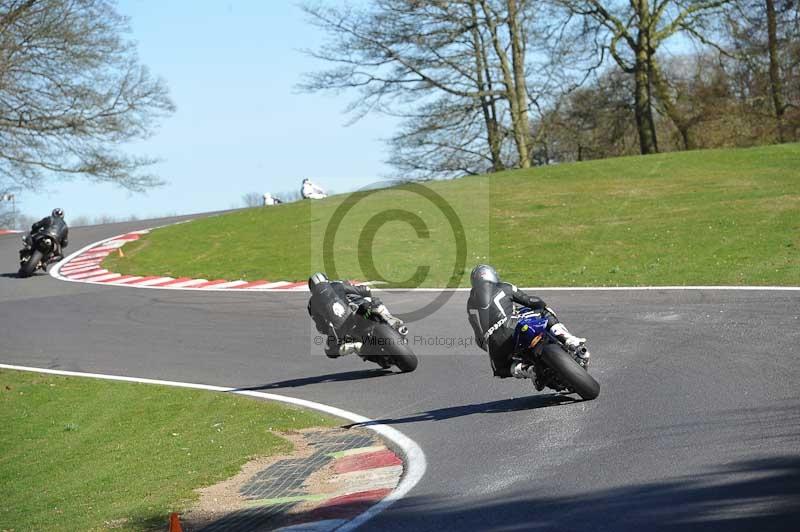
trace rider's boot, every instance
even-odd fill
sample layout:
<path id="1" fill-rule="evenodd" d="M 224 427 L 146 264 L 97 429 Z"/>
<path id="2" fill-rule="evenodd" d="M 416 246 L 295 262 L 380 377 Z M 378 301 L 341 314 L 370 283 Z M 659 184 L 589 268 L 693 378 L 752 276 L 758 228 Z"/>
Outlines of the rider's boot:
<path id="1" fill-rule="evenodd" d="M 512 377 L 516 378 L 525 379 L 535 379 L 536 377 L 534 366 L 530 364 L 522 362 L 513 363 L 511 369 L 511 373 Z"/>
<path id="2" fill-rule="evenodd" d="M 20 261 L 26 260 L 30 254 L 31 245 L 30 236 L 26 234 L 22 237 L 23 243 L 23 249 L 19 250 L 19 255 Z"/>
<path id="3" fill-rule="evenodd" d="M 342 356 L 352 354 L 359 354 L 362 347 L 362 342 L 344 342 L 339 348 L 339 355 Z"/>
<path id="4" fill-rule="evenodd" d="M 384 304 L 380 304 L 380 305 L 373 309 L 373 311 L 380 315 L 391 327 L 395 329 L 403 335 L 407 334 L 407 329 L 404 325 L 403 321 L 396 317 L 392 315 Z"/>
<path id="5" fill-rule="evenodd" d="M 564 342 L 568 349 L 583 360 L 584 365 L 588 364 L 590 357 L 590 351 L 585 347 L 586 339 L 572 335 L 562 323 L 557 323 L 551 327 L 550 331 L 560 340 Z"/>
<path id="6" fill-rule="evenodd" d="M 562 323 L 557 323 L 551 327 L 550 331 L 560 340 L 564 342 L 567 347 L 574 348 L 586 342 L 586 339 L 572 335 Z"/>
<path id="7" fill-rule="evenodd" d="M 531 379 L 537 391 L 543 391 L 545 384 L 537 373 L 536 374 L 534 365 L 522 362 L 518 363 L 513 363 L 511 369 L 511 375 L 516 378 L 527 379 Z"/>

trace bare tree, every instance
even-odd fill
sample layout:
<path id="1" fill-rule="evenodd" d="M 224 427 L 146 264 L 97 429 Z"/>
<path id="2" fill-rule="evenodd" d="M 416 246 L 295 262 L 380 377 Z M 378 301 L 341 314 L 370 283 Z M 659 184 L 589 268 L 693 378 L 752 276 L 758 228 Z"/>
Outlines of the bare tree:
<path id="1" fill-rule="evenodd" d="M 87 216 L 83 215 L 79 215 L 79 216 L 71 218 L 69 221 L 71 226 L 74 227 L 86 226 L 90 225 L 90 220 Z"/>
<path id="2" fill-rule="evenodd" d="M 310 75 L 302 86 L 306 91 L 358 89 L 360 95 L 348 108 L 356 119 L 371 111 L 383 112 L 403 119 L 402 131 L 390 140 L 395 152 L 390 162 L 402 170 L 424 175 L 477 173 L 531 165 L 531 132 L 529 112 L 534 96 L 530 90 L 528 62 L 529 38 L 540 30 L 535 14 L 545 3 L 533 0 L 453 0 L 448 2 L 411 0 L 377 0 L 367 5 L 307 4 L 304 8 L 312 23 L 325 31 L 331 39 L 310 55 L 334 65 L 330 69 Z"/>
<path id="3" fill-rule="evenodd" d="M 389 161 L 403 178 L 424 179 L 434 176 L 470 175 L 502 170 L 509 166 L 515 166 L 516 152 L 509 141 L 509 130 L 491 116 L 487 120 L 484 114 L 484 104 L 474 100 L 461 100 L 444 95 L 438 99 L 418 106 L 413 116 L 407 116 L 400 129 L 389 141 L 393 149 Z M 491 114 L 497 112 L 498 106 L 493 102 L 485 106 L 492 108 Z"/>
<path id="4" fill-rule="evenodd" d="M 245 208 L 250 208 L 259 207 L 263 205 L 263 194 L 256 192 L 251 192 L 243 195 L 242 198 L 242 202 Z"/>
<path id="5" fill-rule="evenodd" d="M 547 123 L 545 128 L 547 132 L 541 142 L 541 149 L 546 153 L 542 156 L 543 162 L 556 161 L 578 161 L 626 155 L 630 155 L 636 152 L 636 127 L 630 77 L 617 68 L 613 68 L 583 86 L 565 95 L 561 99 L 543 118 Z"/>
<path id="6" fill-rule="evenodd" d="M 730 41 L 730 54 L 736 63 L 738 82 L 747 90 L 752 101 L 769 103 L 768 111 L 761 105 L 754 105 L 752 111 L 764 115 L 768 114 L 774 123 L 774 138 L 780 143 L 798 138 L 798 129 L 800 125 L 800 57 L 800 4 L 795 0 L 736 0 L 729 11 L 727 19 L 727 30 Z"/>
<path id="7" fill-rule="evenodd" d="M 16 228 L 16 216 L 14 212 L 4 204 L 0 203 L 0 228 L 4 229 L 7 228 Z"/>
<path id="8" fill-rule="evenodd" d="M 114 216 L 107 214 L 102 214 L 94 217 L 93 225 L 104 225 L 111 224 L 119 222 Z"/>
<path id="9" fill-rule="evenodd" d="M 31 227 L 34 223 L 41 218 L 31 216 L 26 214 L 18 214 L 16 218 L 16 229 L 24 231 L 29 231 Z"/>
<path id="10" fill-rule="evenodd" d="M 146 68 L 139 64 L 134 44 L 123 36 L 129 29 L 127 19 L 116 12 L 114 3 L 104 0 L 0 0 L 0 182 L 30 188 L 38 187 L 48 178 L 65 178 L 80 176 L 101 182 L 112 182 L 132 190 L 141 190 L 161 183 L 155 176 L 144 171 L 153 158 L 128 155 L 119 149 L 127 141 L 146 138 L 152 134 L 158 121 L 175 110 L 163 81 L 153 78 Z"/>
<path id="11" fill-rule="evenodd" d="M 296 189 L 292 189 L 292 190 L 280 192 L 275 196 L 278 198 L 284 203 L 290 203 L 296 201 L 303 199 L 302 198 L 300 191 Z M 329 194 L 332 192 L 328 189 Z"/>
<path id="12" fill-rule="evenodd" d="M 678 33 L 682 32 L 710 44 L 704 30 L 706 19 L 731 0 L 653 0 L 652 5 L 650 0 L 561 0 L 573 12 L 584 17 L 588 24 L 605 35 L 602 45 L 603 50 L 608 52 L 620 68 L 634 78 L 635 115 L 641 154 L 655 153 L 659 150 L 653 111 L 655 98 L 653 93 L 654 85 L 663 81 L 656 56 L 659 46 Z M 668 96 L 668 91 L 662 91 L 664 96 Z"/>
<path id="13" fill-rule="evenodd" d="M 16 227 L 17 220 L 16 203 L 16 190 L 13 190 L 0 188 L 0 228 L 12 228 Z"/>
<path id="14" fill-rule="evenodd" d="M 783 124 L 783 119 L 786 109 L 786 105 L 784 99 L 781 76 L 779 70 L 777 27 L 777 19 L 774 0 L 764 0 L 767 23 L 769 68 L 770 88 L 776 118 L 779 141 L 784 143 Z"/>

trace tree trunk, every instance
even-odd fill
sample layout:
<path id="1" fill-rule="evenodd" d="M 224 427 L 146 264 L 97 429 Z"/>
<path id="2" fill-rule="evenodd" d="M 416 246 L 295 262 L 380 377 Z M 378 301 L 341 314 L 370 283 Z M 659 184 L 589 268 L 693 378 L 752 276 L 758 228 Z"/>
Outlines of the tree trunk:
<path id="1" fill-rule="evenodd" d="M 635 69 L 635 116 L 640 145 L 640 153 L 647 154 L 657 153 L 657 149 L 654 128 L 650 96 L 648 69 L 646 59 L 640 62 L 637 56 L 637 63 Z"/>
<path id="2" fill-rule="evenodd" d="M 775 113 L 778 139 L 781 143 L 785 142 L 783 118 L 786 107 L 783 96 L 783 92 L 778 53 L 777 30 L 777 24 L 774 0 L 765 0 L 766 4 L 768 41 L 769 63 L 769 73 L 771 94 Z"/>
<path id="3" fill-rule="evenodd" d="M 649 7 L 647 0 L 640 0 L 637 5 L 638 11 L 638 31 L 635 54 L 636 55 L 634 71 L 635 79 L 635 115 L 640 143 L 640 150 L 642 154 L 649 154 L 658 152 L 654 120 L 652 112 L 651 79 L 653 74 L 650 36 L 651 31 Z"/>
<path id="4" fill-rule="evenodd" d="M 504 170 L 505 166 L 502 160 L 502 142 L 498 123 L 494 96 L 483 96 L 479 99 L 486 128 L 487 140 L 490 152 L 492 171 L 497 172 Z M 493 88 L 492 78 L 487 59 L 486 45 L 478 29 L 478 20 L 475 2 L 470 2 L 470 10 L 473 27 L 471 31 L 473 49 L 475 57 L 475 69 L 478 88 L 480 92 L 492 92 Z"/>
<path id="5" fill-rule="evenodd" d="M 647 119 L 650 130 L 650 135 L 652 139 L 653 147 L 654 152 L 658 153 L 658 141 L 655 126 L 655 121 L 653 115 L 653 100 L 654 100 L 652 92 L 653 86 L 653 77 L 654 62 L 653 51 L 650 47 L 649 37 L 647 43 L 647 96 L 648 105 L 647 106 Z"/>
<path id="6" fill-rule="evenodd" d="M 680 126 L 678 129 L 681 136 L 682 141 L 684 150 L 688 150 L 692 149 L 688 127 Z"/>
<path id="7" fill-rule="evenodd" d="M 514 80 L 513 95 L 516 99 L 517 114 L 518 118 L 514 128 L 519 128 L 520 168 L 529 168 L 531 164 L 529 151 L 530 129 L 528 110 L 528 98 L 525 71 L 525 31 L 520 27 L 519 20 L 520 15 L 516 0 L 508 0 L 508 21 L 509 37 L 511 41 L 513 74 Z"/>
<path id="8" fill-rule="evenodd" d="M 505 170 L 505 166 L 502 160 L 501 142 L 500 129 L 497 120 L 494 98 L 488 97 L 482 100 L 481 105 L 483 109 L 487 130 L 487 141 L 489 145 L 492 164 L 492 171 L 497 172 Z"/>
<path id="9" fill-rule="evenodd" d="M 492 44 L 501 69 L 505 91 L 504 95 L 507 99 L 511 117 L 513 134 L 518 156 L 518 167 L 525 168 L 530 168 L 530 159 L 528 149 L 529 125 L 527 119 L 527 94 L 525 98 L 525 105 L 521 107 L 512 66 L 505 47 L 498 32 L 498 22 L 492 9 L 485 0 L 480 0 L 488 28 L 491 34 Z M 515 0 L 508 0 L 509 13 L 507 18 L 511 18 L 511 10 L 517 6 Z M 512 39 L 521 37 L 511 35 Z M 518 17 L 515 12 L 514 18 Z"/>
<path id="10" fill-rule="evenodd" d="M 689 131 L 692 125 L 691 122 L 681 115 L 671 97 L 667 83 L 661 72 L 660 68 L 654 57 L 650 58 L 650 67 L 651 81 L 656 90 L 657 97 L 670 119 L 678 130 L 681 137 L 683 151 L 692 149 Z"/>

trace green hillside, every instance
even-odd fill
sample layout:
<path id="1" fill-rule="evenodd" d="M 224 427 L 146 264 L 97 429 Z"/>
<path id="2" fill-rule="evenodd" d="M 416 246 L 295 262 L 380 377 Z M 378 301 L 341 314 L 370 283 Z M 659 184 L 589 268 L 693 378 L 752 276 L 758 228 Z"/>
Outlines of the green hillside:
<path id="1" fill-rule="evenodd" d="M 422 184 L 428 196 L 431 190 L 442 199 L 433 201 L 408 187 L 384 189 L 365 196 L 341 220 L 325 264 L 322 245 L 338 207 L 360 197 L 342 194 L 317 203 L 306 201 L 269 208 L 251 209 L 160 229 L 125 248 L 126 258 L 112 257 L 105 262 L 107 268 L 122 273 L 232 279 L 305 280 L 311 271 L 334 269 L 340 278 L 385 280 L 392 286 L 424 286 L 467 285 L 470 268 L 478 262 L 490 262 L 509 280 L 527 286 L 744 285 L 800 285 L 800 143 L 756 148 L 683 152 L 558 165 Z M 466 246 L 456 244 L 461 225 Z"/>

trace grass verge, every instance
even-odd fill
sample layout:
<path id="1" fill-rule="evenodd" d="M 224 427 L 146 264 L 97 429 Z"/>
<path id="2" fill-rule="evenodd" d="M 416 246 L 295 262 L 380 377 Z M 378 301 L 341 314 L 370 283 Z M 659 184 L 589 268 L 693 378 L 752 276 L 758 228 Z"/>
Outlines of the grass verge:
<path id="1" fill-rule="evenodd" d="M 404 187 L 386 189 L 366 197 L 344 217 L 335 235 L 333 253 L 325 253 L 322 244 L 339 207 L 358 196 L 344 195 L 317 202 L 300 202 L 272 208 L 252 209 L 160 229 L 125 248 L 126 257 L 109 256 L 104 267 L 124 274 L 161 275 L 232 279 L 304 280 L 312 271 L 336 269 L 338 277 L 387 281 L 390 286 L 446 286 L 451 279 L 466 287 L 470 270 L 477 262 L 491 262 L 508 279 L 525 286 L 741 285 L 800 285 L 800 143 L 756 148 L 694 151 L 566 164 L 430 183 L 424 186 L 440 196 L 462 226 L 466 244 L 463 264 L 459 264 L 452 226 L 440 205 Z"/>
<path id="2" fill-rule="evenodd" d="M 3 488 L 0 503 L 0 530 L 163 530 L 169 513 L 187 508 L 196 497 L 192 490 L 232 477 L 250 457 L 291 452 L 291 443 L 272 432 L 336 424 L 333 419 L 316 413 L 235 395 L 152 385 L 117 382 L 0 370 L 0 484 Z"/>

